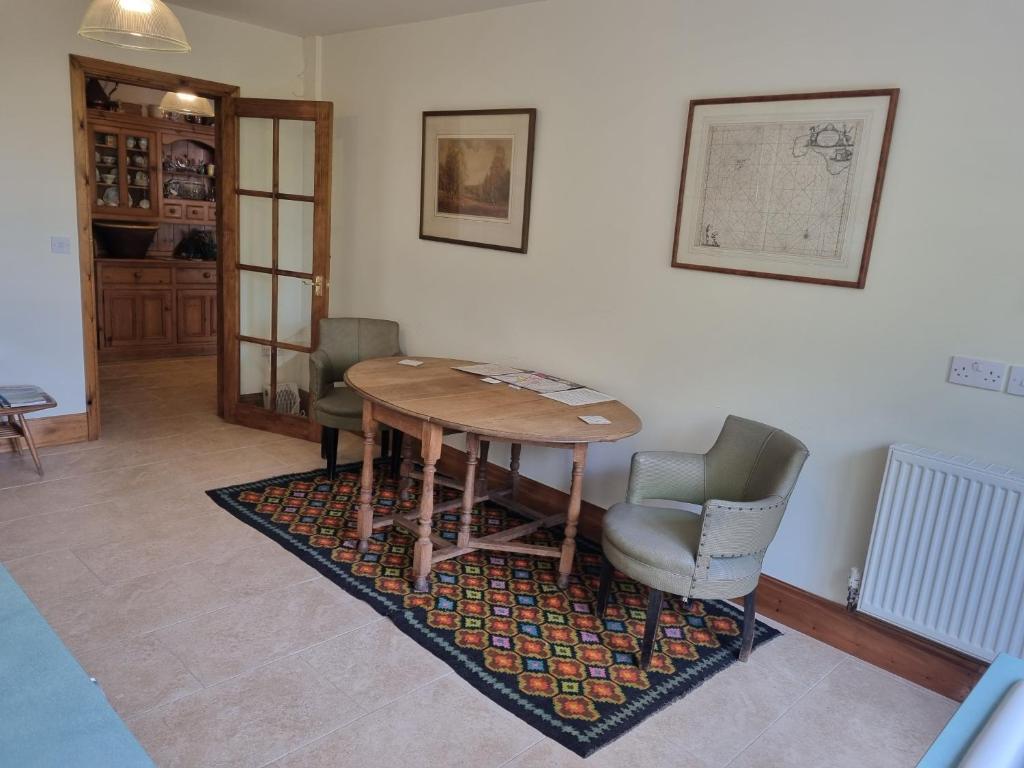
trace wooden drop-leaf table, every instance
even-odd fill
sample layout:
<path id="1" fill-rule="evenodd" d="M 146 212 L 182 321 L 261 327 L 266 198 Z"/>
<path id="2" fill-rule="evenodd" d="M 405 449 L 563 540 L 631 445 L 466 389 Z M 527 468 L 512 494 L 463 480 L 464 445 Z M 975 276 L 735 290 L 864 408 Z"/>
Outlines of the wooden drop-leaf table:
<path id="1" fill-rule="evenodd" d="M 618 401 L 571 407 L 528 390 L 483 382 L 479 376 L 455 370 L 459 366 L 473 365 L 472 361 L 442 358 L 412 358 L 423 363 L 416 367 L 400 364 L 401 357 L 366 360 L 351 366 L 345 374 L 345 383 L 363 398 L 364 455 L 358 524 L 361 551 L 366 553 L 373 530 L 397 524 L 416 534 L 413 569 L 414 590 L 426 592 L 432 564 L 476 550 L 512 552 L 558 558 L 558 585 L 566 588 L 572 570 L 582 495 L 582 483 L 589 444 L 616 441 L 638 433 L 642 424 L 634 412 Z M 413 512 L 373 517 L 373 457 L 379 424 L 387 425 L 419 441 L 423 470 L 413 473 L 409 449 L 403 455 L 402 478 L 418 477 L 422 482 L 419 508 Z M 572 451 L 572 474 L 568 507 L 561 515 L 544 515 L 521 503 L 518 492 L 521 445 L 567 448 Z M 445 434 L 466 433 L 467 463 L 461 498 L 435 505 L 435 483 L 448 483 L 435 476 Z M 470 514 L 474 506 L 487 501 L 509 509 L 528 521 L 498 533 L 476 537 L 471 535 Z M 488 444 L 493 440 L 511 443 L 511 482 L 508 488 L 488 489 L 485 470 L 478 473 L 479 464 L 486 466 Z M 459 533 L 454 544 L 431 531 L 434 513 L 461 508 Z M 517 541 L 536 530 L 565 522 L 565 534 L 560 548 Z M 578 417 L 598 414 L 609 420 L 609 424 L 587 424 Z"/>

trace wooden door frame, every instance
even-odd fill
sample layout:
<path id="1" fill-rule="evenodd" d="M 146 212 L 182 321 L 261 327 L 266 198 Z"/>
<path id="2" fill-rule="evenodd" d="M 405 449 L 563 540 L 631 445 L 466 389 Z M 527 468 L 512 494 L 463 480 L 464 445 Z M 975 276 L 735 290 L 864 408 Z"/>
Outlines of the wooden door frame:
<path id="1" fill-rule="evenodd" d="M 228 148 L 237 146 L 234 122 L 225 118 L 224 104 L 240 94 L 237 86 L 71 54 L 69 58 L 78 232 L 78 246 L 80 271 L 86 406 L 89 441 L 100 437 L 100 395 L 98 363 L 95 270 L 92 225 L 93 180 L 90 173 L 85 92 L 87 77 L 94 77 L 146 88 L 169 91 L 185 90 L 213 100 L 216 106 L 215 136 L 218 149 L 218 170 L 215 185 L 218 202 L 224 199 L 225 179 L 234 178 L 237 158 Z M 222 259 L 218 258 L 217 339 L 218 415 L 224 416 L 223 392 L 225 341 L 223 318 L 225 287 L 221 277 Z M 234 246 L 235 228 L 229 225 L 219 202 L 216 226 L 219 254 Z"/>

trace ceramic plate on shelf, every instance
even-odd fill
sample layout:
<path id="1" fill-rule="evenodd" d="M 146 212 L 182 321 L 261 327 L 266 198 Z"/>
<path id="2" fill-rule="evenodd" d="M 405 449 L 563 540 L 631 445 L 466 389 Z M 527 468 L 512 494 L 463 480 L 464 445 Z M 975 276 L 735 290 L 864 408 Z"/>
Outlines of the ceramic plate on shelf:
<path id="1" fill-rule="evenodd" d="M 119 206 L 119 190 L 115 187 L 109 187 L 103 195 L 103 201 L 106 206 Z"/>

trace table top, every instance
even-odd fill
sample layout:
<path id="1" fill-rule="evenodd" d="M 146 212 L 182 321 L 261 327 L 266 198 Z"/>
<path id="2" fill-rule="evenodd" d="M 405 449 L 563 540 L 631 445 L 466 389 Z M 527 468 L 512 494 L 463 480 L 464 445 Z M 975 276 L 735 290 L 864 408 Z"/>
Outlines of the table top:
<path id="1" fill-rule="evenodd" d="M 411 358 L 391 357 L 362 361 L 349 368 L 345 375 L 345 382 L 362 397 L 395 411 L 457 431 L 525 443 L 582 443 L 615 441 L 637 433 L 642 425 L 638 416 L 618 400 L 582 406 L 569 406 L 524 389 L 514 389 L 505 384 L 489 384 L 482 381 L 480 376 L 456 370 L 452 367 L 477 364 L 472 361 L 454 359 L 418 357 Z M 590 426 L 578 418 L 586 415 L 603 415 L 611 424 Z M 398 364 L 401 359 L 421 360 L 423 365 L 416 367 Z"/>

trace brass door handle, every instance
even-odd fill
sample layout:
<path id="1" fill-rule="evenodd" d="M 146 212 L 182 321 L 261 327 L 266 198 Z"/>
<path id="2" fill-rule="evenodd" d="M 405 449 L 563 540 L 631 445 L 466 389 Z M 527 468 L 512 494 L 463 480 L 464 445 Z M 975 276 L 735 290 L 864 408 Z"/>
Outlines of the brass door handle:
<path id="1" fill-rule="evenodd" d="M 323 295 L 323 291 L 324 281 L 322 276 L 315 276 L 312 281 L 306 280 L 302 280 L 303 285 L 312 286 L 314 290 L 314 294 L 319 297 Z"/>

